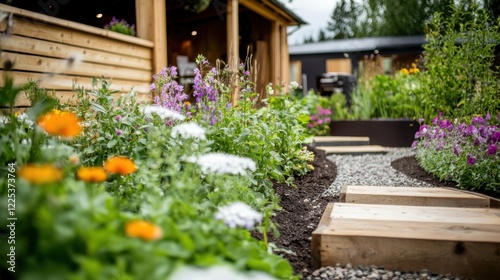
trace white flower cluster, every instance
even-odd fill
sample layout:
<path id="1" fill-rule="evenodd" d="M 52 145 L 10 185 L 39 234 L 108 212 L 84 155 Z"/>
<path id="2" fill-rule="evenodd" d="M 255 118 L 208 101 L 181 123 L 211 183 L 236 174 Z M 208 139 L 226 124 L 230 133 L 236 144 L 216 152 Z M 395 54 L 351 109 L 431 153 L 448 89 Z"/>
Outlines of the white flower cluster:
<path id="1" fill-rule="evenodd" d="M 5 125 L 5 124 L 9 123 L 10 119 L 9 121 L 9 118 L 3 115 L 0 115 L 0 123 L 1 125 Z"/>
<path id="2" fill-rule="evenodd" d="M 298 88 L 299 84 L 295 81 L 291 81 L 289 86 L 290 90 L 294 90 Z"/>
<path id="3" fill-rule="evenodd" d="M 22 113 L 17 116 L 17 117 L 20 122 L 24 122 L 28 127 L 33 127 L 34 123 L 31 119 L 29 119 L 28 115 L 24 113 Z"/>
<path id="4" fill-rule="evenodd" d="M 272 83 L 269 83 L 266 87 L 266 91 L 268 95 L 273 95 L 274 93 L 273 87 Z"/>
<path id="5" fill-rule="evenodd" d="M 184 120 L 185 118 L 182 114 L 160 106 L 149 105 L 141 108 L 141 112 L 146 116 L 151 116 L 154 114 L 158 115 L 162 120 L 168 119 L 179 120 Z"/>
<path id="6" fill-rule="evenodd" d="M 197 158 L 195 162 L 201 167 L 203 173 L 229 174 L 238 175 L 245 175 L 248 169 L 252 172 L 256 170 L 256 165 L 254 161 L 248 158 L 232 155 L 221 153 L 207 153 L 209 154 L 202 155 Z"/>
<path id="7" fill-rule="evenodd" d="M 192 122 L 188 123 L 184 123 L 174 126 L 171 132 L 171 136 L 175 138 L 179 136 L 185 139 L 194 138 L 202 140 L 206 139 L 205 133 L 205 129 L 197 124 Z"/>
<path id="8" fill-rule="evenodd" d="M 262 218 L 261 214 L 253 209 L 249 206 L 241 202 L 235 202 L 229 205 L 219 207 L 218 211 L 215 215 L 215 219 L 220 220 L 230 228 L 242 227 L 248 229 L 252 229 L 256 224 L 261 222 Z"/>
<path id="9" fill-rule="evenodd" d="M 277 279 L 263 272 L 257 272 L 257 271 L 246 273 L 238 271 L 228 266 L 214 266 L 207 268 L 202 268 L 191 266 L 184 266 L 178 269 L 171 275 L 169 279 L 174 280 L 184 280 L 188 279 L 195 280 L 274 280 Z"/>

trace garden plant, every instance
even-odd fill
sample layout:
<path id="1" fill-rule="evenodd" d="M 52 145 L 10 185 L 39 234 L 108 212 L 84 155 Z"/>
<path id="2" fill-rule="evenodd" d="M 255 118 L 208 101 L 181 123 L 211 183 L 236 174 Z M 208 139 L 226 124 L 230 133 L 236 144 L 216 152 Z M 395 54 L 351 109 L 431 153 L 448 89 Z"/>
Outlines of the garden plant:
<path id="1" fill-rule="evenodd" d="M 18 279 L 178 279 L 201 270 L 208 280 L 222 272 L 246 279 L 296 279 L 291 267 L 267 237 L 268 232 L 278 233 L 270 218 L 279 208 L 279 199 L 272 189 L 271 179 L 293 185 L 293 176 L 308 173 L 313 154 L 301 146 L 306 135 L 295 110 L 296 103 L 281 95 L 267 100 L 268 106 L 256 108 L 253 87 L 245 75 L 245 65 L 239 65 L 243 75 L 239 84 L 247 86 L 236 106 L 231 106 L 227 78 L 228 69 L 211 68 L 200 55 L 194 85 L 195 104 L 188 103 L 182 86 L 176 83 L 176 67 L 165 68 L 155 76 L 151 89 L 154 104 L 140 103 L 135 93 L 126 94 L 114 99 L 107 80 L 95 80 L 93 90 L 77 89 L 78 106 L 60 104 L 48 94 L 34 85 L 16 87 L 6 72 L 7 82 L 1 90 L 1 105 L 10 107 L 0 122 L 0 135 L 2 173 L 9 174 L 2 177 L 0 195 L 4 201 L 16 198 L 15 216 L 20 221 L 31 221 L 16 224 L 15 256 L 16 268 L 4 262 L 1 270 L 14 269 Z M 32 96 L 39 96 L 29 109 L 21 113 L 14 109 L 14 99 L 23 90 Z M 264 238 L 260 240 L 253 237 L 252 232 L 260 232 Z M 4 221 L 9 211 L 2 211 Z"/>

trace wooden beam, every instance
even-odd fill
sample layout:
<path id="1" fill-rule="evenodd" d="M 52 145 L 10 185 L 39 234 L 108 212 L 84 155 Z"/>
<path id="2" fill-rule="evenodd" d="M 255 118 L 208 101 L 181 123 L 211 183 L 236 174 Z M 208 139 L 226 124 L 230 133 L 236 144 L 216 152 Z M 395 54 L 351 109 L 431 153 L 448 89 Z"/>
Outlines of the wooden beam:
<path id="1" fill-rule="evenodd" d="M 166 23 L 166 0 L 136 0 L 136 10 L 137 32 L 138 37 L 149 40 L 153 42 L 153 71 L 158 73 L 162 68 L 167 66 L 167 51 L 166 46 L 167 46 Z"/>
<path id="2" fill-rule="evenodd" d="M 284 18 L 279 14 L 274 11 L 264 4 L 254 0 L 240 0 L 240 4 L 241 4 L 256 13 L 269 20 L 273 21 L 277 21 L 285 25 L 287 25 L 287 19 Z"/>
<path id="3" fill-rule="evenodd" d="M 238 0 L 228 0 L 227 7 L 226 27 L 227 29 L 227 55 L 228 63 L 233 74 L 232 77 L 232 81 L 233 87 L 231 95 L 232 95 L 232 102 L 234 106 L 236 104 L 237 96 L 237 72 L 239 60 L 239 31 L 238 4 Z"/>
<path id="4" fill-rule="evenodd" d="M 375 186 L 345 186 L 343 198 L 341 202 L 363 204 L 405 205 L 416 206 L 462 207 L 473 208 L 489 208 L 489 198 L 471 193 L 467 193 L 457 190 L 438 188 L 393 187 Z"/>
<path id="5" fill-rule="evenodd" d="M 477 279 L 496 279 L 500 272 L 500 254 L 500 209 L 438 207 L 429 207 L 390 205 L 351 204 L 335 203 L 328 217 L 323 216 L 320 226 L 313 232 L 312 249 L 313 268 L 350 263 L 354 266 L 361 265 L 370 265 L 383 266 L 388 270 L 418 271 L 425 268 L 435 273 L 446 274 Z"/>
<path id="6" fill-rule="evenodd" d="M 276 92 L 276 85 L 279 85 L 281 77 L 281 68 L 280 61 L 281 57 L 280 32 L 280 24 L 276 21 L 271 22 L 271 39 L 270 37 L 271 42 L 270 46 L 271 52 L 271 76 L 272 82 L 275 88 L 275 94 Z"/>
<path id="7" fill-rule="evenodd" d="M 288 87 L 290 82 L 289 71 L 290 66 L 289 61 L 288 43 L 287 38 L 288 37 L 287 33 L 287 29 L 285 25 L 280 25 L 280 34 L 281 38 L 280 43 L 281 59 L 280 57 L 281 71 L 281 75 L 282 91 L 285 93 L 289 93 L 289 87 Z"/>

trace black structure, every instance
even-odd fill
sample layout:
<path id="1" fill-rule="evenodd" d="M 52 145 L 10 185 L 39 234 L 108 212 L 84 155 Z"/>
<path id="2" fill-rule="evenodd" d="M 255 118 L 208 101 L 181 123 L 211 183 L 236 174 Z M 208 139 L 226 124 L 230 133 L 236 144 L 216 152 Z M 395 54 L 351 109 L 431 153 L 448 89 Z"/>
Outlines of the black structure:
<path id="1" fill-rule="evenodd" d="M 418 55 L 422 53 L 423 49 L 422 45 L 426 43 L 424 34 L 420 36 L 377 37 L 335 40 L 313 43 L 291 46 L 289 47 L 290 61 L 301 61 L 302 69 L 302 74 L 307 74 L 307 84 L 309 89 L 313 88 L 318 92 L 319 86 L 316 79 L 326 72 L 326 60 L 338 58 L 351 58 L 352 74 L 356 75 L 358 70 L 358 63 L 367 56 L 374 55 L 388 56 L 396 54 L 413 54 Z"/>

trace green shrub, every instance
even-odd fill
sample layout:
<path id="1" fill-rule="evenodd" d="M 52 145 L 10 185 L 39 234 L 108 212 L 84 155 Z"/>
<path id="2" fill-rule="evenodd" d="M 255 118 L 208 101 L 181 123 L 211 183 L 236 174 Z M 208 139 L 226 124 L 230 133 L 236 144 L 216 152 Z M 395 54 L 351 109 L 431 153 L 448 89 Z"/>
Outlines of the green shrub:
<path id="1" fill-rule="evenodd" d="M 422 74 L 422 86 L 424 95 L 422 100 L 423 116 L 428 121 L 439 112 L 450 118 L 464 118 L 477 114 L 494 113 L 500 109 L 500 84 L 498 68 L 493 66 L 494 52 L 496 47 L 500 41 L 500 21 L 491 21 L 486 11 L 482 9 L 475 3 L 467 7 L 463 6 L 456 6 L 452 8 L 452 13 L 450 17 L 445 18 L 440 14 L 436 14 L 426 30 L 428 43 L 424 45 L 425 51 L 424 64 L 425 70 Z"/>

